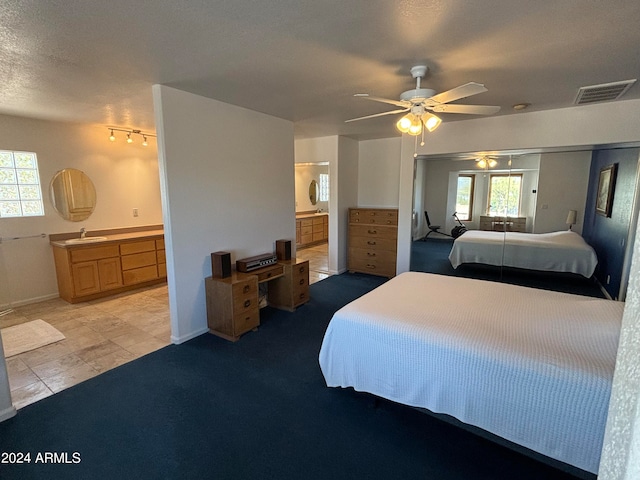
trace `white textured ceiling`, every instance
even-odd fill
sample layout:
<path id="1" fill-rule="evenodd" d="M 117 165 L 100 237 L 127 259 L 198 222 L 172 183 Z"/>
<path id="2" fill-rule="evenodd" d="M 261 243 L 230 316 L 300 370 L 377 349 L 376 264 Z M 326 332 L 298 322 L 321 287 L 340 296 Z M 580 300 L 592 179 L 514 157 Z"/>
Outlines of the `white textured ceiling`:
<path id="1" fill-rule="evenodd" d="M 352 97 L 361 92 L 394 99 L 416 85 L 408 72 L 412 65 L 425 63 L 431 68 L 422 86 L 441 92 L 470 81 L 483 83 L 490 91 L 464 100 L 468 104 L 501 105 L 501 114 L 513 113 L 512 104 L 529 102 L 533 111 L 571 106 L 579 87 L 634 78 L 640 76 L 640 2 L 623 0 L 277 0 L 153 0 L 3 0 L 0 4 L 0 113 L 47 119 L 84 122 L 150 130 L 154 128 L 151 85 L 159 83 L 293 121 L 298 138 L 339 134 L 361 139 L 393 136 L 396 116 L 344 124 L 344 120 L 396 108 Z M 640 98 L 640 86 L 635 84 L 623 98 Z M 473 116 L 444 114 L 443 121 L 455 121 Z"/>

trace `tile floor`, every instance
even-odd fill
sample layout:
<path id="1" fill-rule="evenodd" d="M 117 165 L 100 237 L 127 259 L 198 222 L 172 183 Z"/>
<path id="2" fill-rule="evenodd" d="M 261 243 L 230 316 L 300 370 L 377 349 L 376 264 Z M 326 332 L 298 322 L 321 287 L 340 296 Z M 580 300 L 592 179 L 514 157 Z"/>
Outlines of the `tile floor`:
<path id="1" fill-rule="evenodd" d="M 0 329 L 40 318 L 51 324 L 65 335 L 65 340 L 11 357 L 6 360 L 12 399 L 15 407 L 20 408 L 130 361 L 170 344 L 170 328 L 167 287 L 163 284 L 94 301 L 75 304 L 70 304 L 59 298 L 15 308 L 13 312 L 0 317 Z"/>
<path id="2" fill-rule="evenodd" d="M 0 316 L 0 329 L 37 319 L 47 321 L 67 337 L 62 341 L 11 357 L 6 360 L 12 398 L 15 408 L 23 407 L 170 344 L 170 327 L 167 286 L 165 284 L 88 302 L 70 304 L 59 298 L 15 308 L 11 313 Z M 310 284 L 328 277 L 328 244 L 324 244 L 298 250 L 296 256 L 310 262 Z"/>
<path id="3" fill-rule="evenodd" d="M 309 283 L 312 284 L 329 276 L 330 276 L 328 268 L 328 243 L 318 245 L 304 248 L 298 248 L 296 252 L 296 258 L 299 260 L 309 260 Z"/>

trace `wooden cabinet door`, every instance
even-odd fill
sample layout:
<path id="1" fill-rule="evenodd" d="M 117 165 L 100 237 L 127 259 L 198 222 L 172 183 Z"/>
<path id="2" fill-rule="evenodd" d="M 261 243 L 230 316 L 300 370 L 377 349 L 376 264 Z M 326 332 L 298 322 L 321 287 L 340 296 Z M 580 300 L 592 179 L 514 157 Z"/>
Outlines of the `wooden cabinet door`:
<path id="1" fill-rule="evenodd" d="M 123 284 L 120 258 L 116 257 L 112 258 L 102 259 L 97 262 L 100 282 L 100 286 L 101 290 L 106 290 L 121 287 Z"/>
<path id="2" fill-rule="evenodd" d="M 76 263 L 72 265 L 72 271 L 74 290 L 75 296 L 87 295 L 100 292 L 100 281 L 97 261 L 84 262 Z"/>

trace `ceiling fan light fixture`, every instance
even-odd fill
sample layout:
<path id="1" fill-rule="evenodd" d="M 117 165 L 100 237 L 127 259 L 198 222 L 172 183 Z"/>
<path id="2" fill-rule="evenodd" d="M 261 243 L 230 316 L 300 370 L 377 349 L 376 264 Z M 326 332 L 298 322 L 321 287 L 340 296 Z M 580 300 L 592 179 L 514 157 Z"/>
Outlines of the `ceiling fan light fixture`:
<path id="1" fill-rule="evenodd" d="M 401 118 L 397 123 L 396 126 L 399 131 L 403 133 L 408 133 L 411 126 L 413 122 L 413 114 L 409 113 Z"/>
<path id="2" fill-rule="evenodd" d="M 423 124 L 422 125 L 422 120 L 414 115 L 412 121 L 412 122 L 407 133 L 410 135 L 417 136 L 421 134 L 423 130 L 422 128 Z"/>
<path id="3" fill-rule="evenodd" d="M 429 132 L 432 132 L 441 124 L 442 120 L 438 117 L 435 115 L 429 113 L 425 113 L 422 117 L 422 120 L 426 128 Z"/>

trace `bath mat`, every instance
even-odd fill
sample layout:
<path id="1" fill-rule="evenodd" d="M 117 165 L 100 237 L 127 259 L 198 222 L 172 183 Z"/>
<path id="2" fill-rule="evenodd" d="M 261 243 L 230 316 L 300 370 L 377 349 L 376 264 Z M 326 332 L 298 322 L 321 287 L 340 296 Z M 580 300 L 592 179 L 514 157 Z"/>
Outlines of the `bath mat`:
<path id="1" fill-rule="evenodd" d="M 4 328 L 0 332 L 2 339 L 5 357 L 7 358 L 13 356 L 59 341 L 65 338 L 63 334 L 45 321 L 38 319 L 26 323 Z"/>

